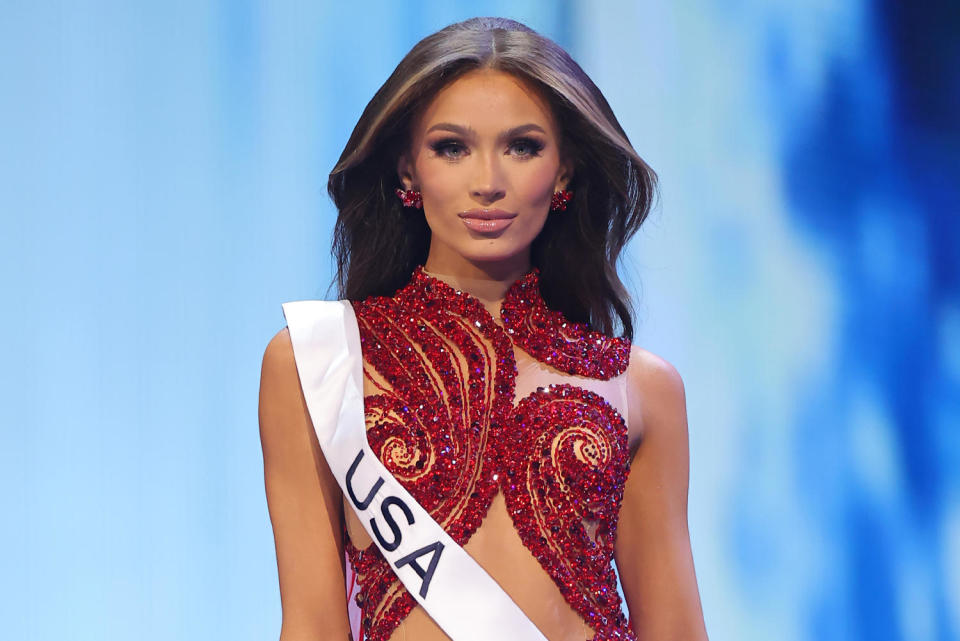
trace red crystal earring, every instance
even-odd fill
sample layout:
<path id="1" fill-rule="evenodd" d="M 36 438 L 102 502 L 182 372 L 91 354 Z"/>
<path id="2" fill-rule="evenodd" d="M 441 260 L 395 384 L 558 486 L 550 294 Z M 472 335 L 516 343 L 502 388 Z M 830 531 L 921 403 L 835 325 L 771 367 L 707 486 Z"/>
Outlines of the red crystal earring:
<path id="1" fill-rule="evenodd" d="M 573 193 L 574 192 L 564 189 L 554 193 L 551 202 L 551 211 L 562 211 L 566 210 L 567 203 L 572 199 Z"/>
<path id="2" fill-rule="evenodd" d="M 394 191 L 401 200 L 404 207 L 422 208 L 422 196 L 420 191 L 416 190 L 405 190 L 398 188 Z"/>

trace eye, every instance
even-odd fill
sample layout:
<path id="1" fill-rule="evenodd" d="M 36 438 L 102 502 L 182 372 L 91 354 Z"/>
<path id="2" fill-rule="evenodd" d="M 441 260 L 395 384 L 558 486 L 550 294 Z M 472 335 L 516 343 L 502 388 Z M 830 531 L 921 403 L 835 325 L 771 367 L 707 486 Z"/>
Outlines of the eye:
<path id="1" fill-rule="evenodd" d="M 544 144 L 538 140 L 531 138 L 521 138 L 516 140 L 512 143 L 511 147 L 515 149 L 519 149 L 522 151 L 518 155 L 525 158 L 538 156 L 544 147 Z"/>
<path id="2" fill-rule="evenodd" d="M 451 139 L 444 139 L 431 144 L 430 147 L 437 155 L 450 160 L 455 160 L 461 157 L 466 149 L 458 141 Z"/>

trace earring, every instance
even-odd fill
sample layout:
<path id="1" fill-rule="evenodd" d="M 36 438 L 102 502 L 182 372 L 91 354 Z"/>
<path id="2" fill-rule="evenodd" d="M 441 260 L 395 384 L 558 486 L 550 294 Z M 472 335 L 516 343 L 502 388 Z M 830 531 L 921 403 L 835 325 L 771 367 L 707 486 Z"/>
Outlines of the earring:
<path id="1" fill-rule="evenodd" d="M 562 211 L 566 210 L 567 203 L 572 199 L 573 193 L 574 192 L 564 189 L 554 193 L 551 202 L 551 211 Z"/>
<path id="2" fill-rule="evenodd" d="M 420 191 L 416 190 L 405 190 L 398 188 L 394 191 L 401 200 L 404 207 L 422 208 L 422 196 Z"/>

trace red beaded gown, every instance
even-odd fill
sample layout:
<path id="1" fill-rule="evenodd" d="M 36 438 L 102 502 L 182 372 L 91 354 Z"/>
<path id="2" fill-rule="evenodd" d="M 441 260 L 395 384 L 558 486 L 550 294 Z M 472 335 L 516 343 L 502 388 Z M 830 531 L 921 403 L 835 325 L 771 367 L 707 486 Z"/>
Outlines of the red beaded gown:
<path id="1" fill-rule="evenodd" d="M 417 266 L 407 284 L 391 297 L 373 297 L 352 303 L 358 321 L 363 359 L 366 428 L 371 450 L 421 505 L 503 588 L 550 641 L 636 639 L 623 612 L 612 560 L 618 516 L 630 463 L 627 424 L 626 372 L 630 353 L 630 340 L 605 336 L 548 308 L 541 296 L 537 267 L 513 283 L 502 301 L 482 301 Z M 400 583 L 346 501 L 345 540 L 354 640 L 431 641 L 449 639 Z"/>

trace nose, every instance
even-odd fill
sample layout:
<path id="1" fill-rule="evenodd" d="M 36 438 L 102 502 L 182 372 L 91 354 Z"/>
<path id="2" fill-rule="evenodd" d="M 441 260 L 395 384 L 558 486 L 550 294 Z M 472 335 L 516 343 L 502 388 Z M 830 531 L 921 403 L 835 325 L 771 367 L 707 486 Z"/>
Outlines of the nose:
<path id="1" fill-rule="evenodd" d="M 473 178 L 473 184 L 471 190 L 471 196 L 486 206 L 503 198 L 505 194 L 504 176 L 496 153 L 490 153 L 480 155 L 476 172 Z"/>

